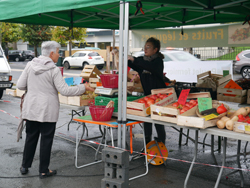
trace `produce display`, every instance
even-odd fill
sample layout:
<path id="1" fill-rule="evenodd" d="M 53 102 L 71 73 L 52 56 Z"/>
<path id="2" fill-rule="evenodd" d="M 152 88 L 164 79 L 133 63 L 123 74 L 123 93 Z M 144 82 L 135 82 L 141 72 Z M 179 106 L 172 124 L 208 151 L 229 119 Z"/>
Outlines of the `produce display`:
<path id="1" fill-rule="evenodd" d="M 96 97 L 99 95 L 91 91 L 86 91 L 81 97 L 82 100 L 88 100 L 88 106 L 95 105 L 95 97 Z"/>
<path id="2" fill-rule="evenodd" d="M 147 96 L 143 98 L 138 100 L 137 102 L 140 103 L 144 103 L 146 108 L 150 107 L 149 106 L 158 102 L 165 98 L 166 98 L 172 94 L 173 93 L 165 94 L 157 93 L 159 94 L 154 94 L 150 96 Z"/>
<path id="3" fill-rule="evenodd" d="M 217 127 L 221 129 L 224 129 L 225 127 L 229 130 L 233 130 L 234 129 L 234 125 L 237 121 L 238 122 L 250 123 L 250 116 L 249 118 L 250 111 L 250 107 L 243 107 L 231 114 L 230 118 L 225 116 L 226 117 L 222 117 L 218 122 L 217 120 Z"/>
<path id="4" fill-rule="evenodd" d="M 235 81 L 243 90 L 248 89 L 250 89 L 250 79 L 243 78 Z"/>
<path id="5" fill-rule="evenodd" d="M 198 105 L 198 104 L 197 100 L 190 100 L 190 101 L 185 103 L 185 105 L 180 104 L 177 102 L 173 103 L 172 106 L 175 107 L 179 110 L 180 114 L 184 113 L 185 112 Z"/>

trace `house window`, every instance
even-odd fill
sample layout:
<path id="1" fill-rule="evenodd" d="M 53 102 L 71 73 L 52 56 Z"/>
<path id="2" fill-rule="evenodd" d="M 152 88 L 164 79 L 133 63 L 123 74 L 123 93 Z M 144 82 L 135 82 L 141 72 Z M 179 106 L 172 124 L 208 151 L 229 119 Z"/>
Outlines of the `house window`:
<path id="1" fill-rule="evenodd" d="M 102 42 L 98 43 L 98 48 L 102 49 L 106 49 L 107 46 L 111 46 L 111 42 Z"/>

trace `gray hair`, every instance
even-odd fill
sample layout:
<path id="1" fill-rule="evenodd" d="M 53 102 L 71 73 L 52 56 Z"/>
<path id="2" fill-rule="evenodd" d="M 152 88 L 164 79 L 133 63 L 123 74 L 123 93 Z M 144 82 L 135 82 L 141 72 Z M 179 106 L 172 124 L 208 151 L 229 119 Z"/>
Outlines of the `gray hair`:
<path id="1" fill-rule="evenodd" d="M 60 48 L 61 46 L 60 44 L 54 41 L 46 41 L 42 43 L 41 48 L 41 52 L 43 56 L 47 56 L 48 57 L 50 56 L 50 52 L 52 52 L 56 53 L 56 50 Z"/>

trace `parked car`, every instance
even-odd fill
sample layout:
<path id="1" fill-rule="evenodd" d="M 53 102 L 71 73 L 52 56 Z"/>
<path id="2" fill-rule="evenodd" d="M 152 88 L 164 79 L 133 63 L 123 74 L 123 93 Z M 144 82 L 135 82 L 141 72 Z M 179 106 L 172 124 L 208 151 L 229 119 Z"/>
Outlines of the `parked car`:
<path id="1" fill-rule="evenodd" d="M 25 50 L 24 52 L 26 56 L 26 58 L 30 60 L 31 61 L 35 56 L 35 55 L 34 51 L 30 50 Z"/>
<path id="2" fill-rule="evenodd" d="M 6 58 L 3 50 L 0 44 L 0 99 L 1 99 L 3 95 L 3 91 L 8 88 L 11 88 L 13 84 L 11 81 L 12 81 L 11 69 L 8 62 Z"/>
<path id="3" fill-rule="evenodd" d="M 102 69 L 104 65 L 104 58 L 97 53 L 98 52 L 88 51 L 79 51 L 70 56 L 71 57 L 66 57 L 63 62 L 63 65 L 65 69 L 70 69 L 70 67 L 80 67 L 84 68 L 86 64 L 87 65 L 95 65 L 99 68 L 97 69 Z"/>
<path id="4" fill-rule="evenodd" d="M 250 50 L 245 50 L 243 51 L 236 56 L 236 62 L 234 64 L 234 70 L 236 73 L 240 73 L 241 74 L 243 78 L 250 78 Z"/>
<path id="5" fill-rule="evenodd" d="M 19 61 L 24 61 L 26 59 L 26 55 L 24 51 L 22 50 L 11 50 L 8 52 L 9 56 L 9 60 L 12 61 L 10 60 L 18 62 Z"/>

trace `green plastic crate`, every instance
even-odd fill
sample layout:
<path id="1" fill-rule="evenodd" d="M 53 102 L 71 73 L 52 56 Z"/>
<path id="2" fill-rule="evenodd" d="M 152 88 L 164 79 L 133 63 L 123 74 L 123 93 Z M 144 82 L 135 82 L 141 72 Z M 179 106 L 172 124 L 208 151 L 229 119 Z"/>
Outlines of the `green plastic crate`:
<path id="1" fill-rule="evenodd" d="M 100 106 L 106 106 L 110 101 L 111 99 L 114 103 L 114 112 L 118 112 L 118 97 L 113 98 L 109 97 L 98 96 L 96 97 L 95 98 L 95 105 Z M 127 101 L 133 101 L 143 97 L 145 96 L 127 96 Z"/>

